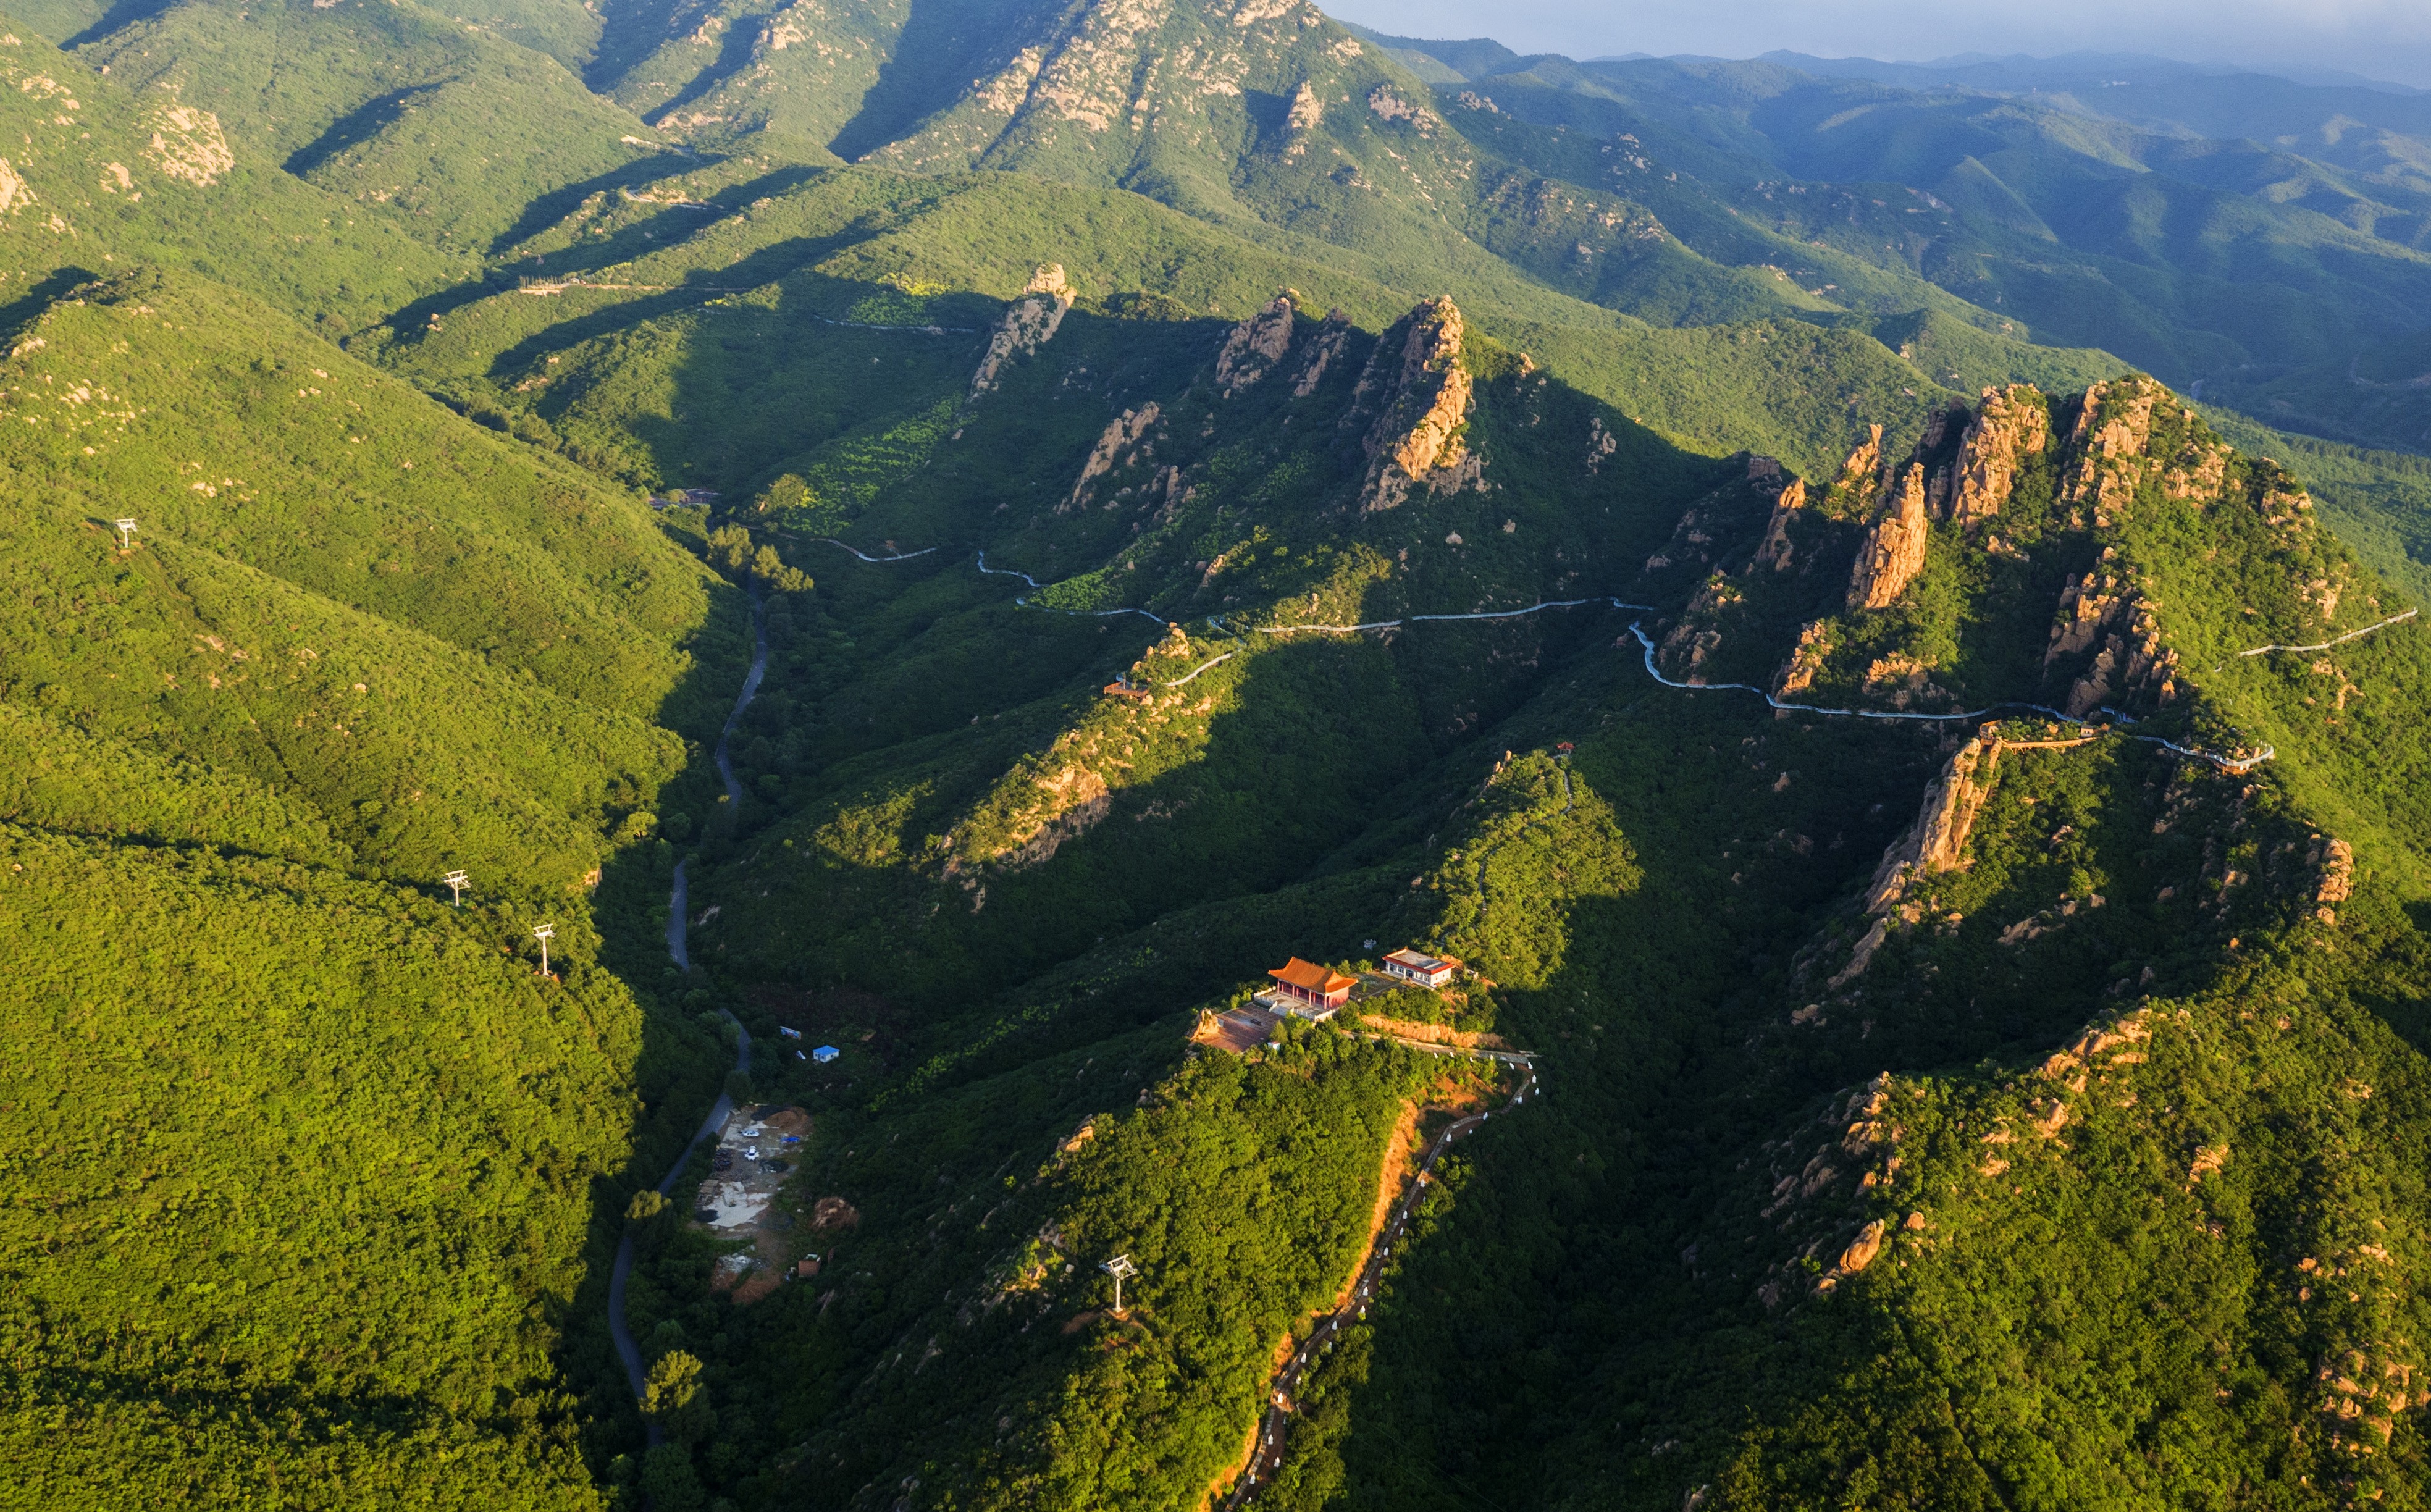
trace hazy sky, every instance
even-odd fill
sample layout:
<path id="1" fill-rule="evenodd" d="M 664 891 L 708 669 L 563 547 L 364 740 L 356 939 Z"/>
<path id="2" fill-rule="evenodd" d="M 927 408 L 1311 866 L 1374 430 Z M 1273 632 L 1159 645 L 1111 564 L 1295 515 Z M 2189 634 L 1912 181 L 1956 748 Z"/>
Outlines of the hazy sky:
<path id="1" fill-rule="evenodd" d="M 2082 50 L 2141 52 L 2199 61 L 2229 61 L 2254 66 L 2306 64 L 2431 87 L 2431 0 L 2039 0 L 2022 5 L 1921 3 L 1918 0 L 1320 0 L 1329 13 L 1390 33 L 1440 38 L 1491 37 L 1521 52 L 1559 52 L 1577 58 L 1634 52 L 1747 57 L 1780 47 L 1822 56 L 1922 60 L 1966 52 L 2054 54 Z"/>

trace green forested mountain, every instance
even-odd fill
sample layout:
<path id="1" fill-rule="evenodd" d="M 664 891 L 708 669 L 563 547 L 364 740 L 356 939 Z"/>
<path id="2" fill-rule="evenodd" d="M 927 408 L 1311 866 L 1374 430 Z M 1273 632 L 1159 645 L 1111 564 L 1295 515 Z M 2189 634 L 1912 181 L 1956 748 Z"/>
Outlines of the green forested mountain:
<path id="1" fill-rule="evenodd" d="M 17 506 L 0 528 L 0 1505 L 799 1509 L 2420 1507 L 2431 1499 L 2431 1201 L 2426 1168 L 2431 495 L 2406 356 L 2430 311 L 2413 97 L 2100 58 L 1929 69 L 1796 59 L 1594 62 L 1373 35 L 1273 2 L 96 5 L 55 0 L 0 25 L 0 464 Z M 1255 1014 L 1291 960 L 1298 982 L 1359 981 L 1332 1019 Z M 1377 974 L 1400 946 L 1455 963 L 1441 993 Z"/>

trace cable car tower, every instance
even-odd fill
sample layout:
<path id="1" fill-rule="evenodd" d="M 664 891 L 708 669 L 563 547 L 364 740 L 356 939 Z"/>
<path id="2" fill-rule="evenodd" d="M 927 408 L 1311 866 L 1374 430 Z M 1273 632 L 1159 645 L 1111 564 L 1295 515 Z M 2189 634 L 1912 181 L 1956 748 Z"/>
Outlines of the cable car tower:
<path id="1" fill-rule="evenodd" d="M 1138 1275 L 1138 1271 L 1126 1253 L 1100 1264 L 1100 1268 L 1114 1278 L 1115 1285 L 1115 1300 L 1112 1313 L 1117 1319 L 1128 1317 L 1121 1299 L 1123 1280 Z"/>

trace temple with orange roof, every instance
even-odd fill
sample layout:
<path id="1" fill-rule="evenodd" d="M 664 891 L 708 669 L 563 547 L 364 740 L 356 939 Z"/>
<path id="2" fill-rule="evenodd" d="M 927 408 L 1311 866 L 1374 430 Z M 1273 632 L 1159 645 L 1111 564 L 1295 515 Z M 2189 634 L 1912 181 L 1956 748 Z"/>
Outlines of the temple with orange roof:
<path id="1" fill-rule="evenodd" d="M 1276 981 L 1283 995 L 1292 1001 L 1295 1013 L 1302 1016 L 1319 1019 L 1329 1016 L 1346 1002 L 1356 980 L 1333 969 L 1294 956 L 1283 967 L 1271 969 L 1268 974 Z"/>

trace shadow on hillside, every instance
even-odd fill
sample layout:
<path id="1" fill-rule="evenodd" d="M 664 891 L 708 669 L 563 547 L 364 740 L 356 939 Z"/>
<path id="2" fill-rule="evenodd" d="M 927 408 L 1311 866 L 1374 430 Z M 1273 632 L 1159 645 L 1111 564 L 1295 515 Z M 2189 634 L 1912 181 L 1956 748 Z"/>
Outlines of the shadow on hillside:
<path id="1" fill-rule="evenodd" d="M 1585 731 L 1592 702 L 1528 714 L 1546 689 L 1610 667 L 1635 698 L 1635 651 L 1612 649 L 1628 618 L 1592 605 L 1501 622 L 1411 625 L 1392 634 L 1237 640 L 1204 618 L 1320 588 L 1330 567 L 1270 556 L 1235 603 L 1199 572 L 1106 575 L 1102 593 L 1187 615 L 1195 664 L 1227 650 L 1255 652 L 1201 685 L 1230 700 L 1174 765 L 1110 794 L 1101 812 L 1027 865 L 985 858 L 948 871 L 930 837 L 948 835 L 1025 755 L 1054 757 L 1060 736 L 1106 705 L 1100 690 L 1166 632 L 1145 617 L 1054 613 L 1019 577 L 980 575 L 976 552 L 1050 582 L 1093 571 L 1134 534 L 1122 512 L 1067 507 L 1075 477 L 1115 407 L 1175 397 L 1208 369 L 1229 322 L 1131 319 L 1081 308 L 1041 357 L 1017 363 L 982 409 L 956 412 L 964 448 L 857 453 L 877 481 L 842 523 L 858 545 L 939 549 L 913 562 L 870 565 L 800 533 L 780 538 L 819 589 L 773 612 L 768 678 L 731 742 L 743 796 L 703 837 L 691 875 L 693 913 L 721 912 L 694 940 L 695 973 L 673 977 L 661 953 L 666 863 L 631 849 L 601 882 L 602 915 L 617 917 L 616 970 L 651 1000 L 665 1057 L 678 1060 L 692 1012 L 731 1004 L 757 1035 L 775 1027 L 767 1004 L 847 993 L 890 1033 L 885 1065 L 861 1059 L 843 1084 L 780 1060 L 754 1092 L 854 1126 L 880 1097 L 920 1098 L 981 1080 L 1023 1077 L 1050 1057 L 1154 1024 L 1261 978 L 1286 954 L 1355 959 L 1383 932 L 1504 743 Z M 1618 591 L 1718 471 L 1570 391 L 1509 377 L 1486 402 L 1511 409 L 1474 436 L 1517 457 L 1530 395 L 1550 394 L 1559 426 L 1586 437 L 1590 412 L 1625 438 L 1606 505 L 1564 502 L 1586 485 L 1513 466 L 1501 495 L 1468 493 L 1364 523 L 1350 503 L 1366 455 L 1338 422 L 1365 352 L 1353 351 L 1329 397 L 1295 411 L 1282 382 L 1224 412 L 1242 436 L 1307 435 L 1309 462 L 1249 506 L 1300 550 L 1401 551 L 1420 527 L 1437 540 L 1451 508 L 1477 546 L 1396 582 L 1394 602 L 1371 589 L 1360 613 L 1465 612 Z M 668 456 L 733 443 L 718 472 L 727 514 L 769 533 L 743 489 L 849 428 L 806 425 L 826 404 L 785 375 L 841 356 L 822 379 L 883 415 L 914 413 L 966 394 L 976 337 L 950 365 L 886 356 L 906 336 L 821 328 L 811 305 L 880 287 L 827 279 L 714 339 L 688 340 L 664 371 L 671 416 L 719 417 L 717 437 L 677 418 L 641 437 Z M 600 1184 L 581 1317 L 597 1319 L 627 1192 L 662 1172 L 714 1086 L 696 1050 L 661 1089 L 629 1181 Z M 501 366 L 681 307 L 675 297 L 570 321 L 500 357 Z M 696 760 L 661 800 L 704 820 L 720 809 L 707 753 L 715 724 L 695 714 Z M 586 1324 L 567 1350 L 603 1418 L 623 1387 L 601 1328 Z M 793 243 L 732 276 L 760 281 L 847 244 L 857 232 L 813 248 Z M 741 657 L 728 653 L 696 675 L 739 682 Z M 1761 706 L 1726 716 L 1752 728 Z"/>
<path id="2" fill-rule="evenodd" d="M 92 24 L 59 41 L 59 45 L 62 51 L 71 51 L 103 40 L 118 30 L 160 14 L 171 8 L 173 0 L 114 0 Z"/>
<path id="3" fill-rule="evenodd" d="M 545 264 L 530 264 L 520 259 L 498 266 L 484 277 L 451 285 L 396 309 L 380 321 L 402 341 L 416 340 L 432 320 L 510 291 L 526 282 L 577 278 L 677 244 L 713 221 L 707 212 L 671 205 L 656 214 L 604 240 L 593 239 L 549 255 Z M 491 256 L 501 257 L 517 244 L 558 224 L 592 195 L 663 179 L 692 166 L 688 160 L 645 159 L 541 196 L 528 204 L 516 223 L 492 242 Z M 719 193 L 712 201 L 720 217 L 741 213 L 754 198 L 783 192 L 821 170 L 787 167 Z M 750 267 L 788 270 L 806 260 L 823 257 L 876 231 L 857 229 L 852 235 L 766 247 Z M 782 248 L 808 244 L 821 247 L 791 259 L 781 258 Z M 671 302 L 679 307 L 690 299 L 678 294 Z M 739 268 L 720 271 L 721 282 L 729 272 L 741 278 Z M 777 264 L 764 261 L 766 254 L 780 254 Z M 696 269 L 686 284 L 703 281 Z M 759 282 L 776 276 L 762 271 Z"/>
<path id="4" fill-rule="evenodd" d="M 419 103 L 438 93 L 443 85 L 429 84 L 404 88 L 377 96 L 338 119 L 315 140 L 291 155 L 281 166 L 285 173 L 302 177 L 348 150 L 373 139 L 404 119 Z"/>
<path id="5" fill-rule="evenodd" d="M 560 1368 L 601 1436 L 586 1446 L 595 1464 L 642 1445 L 642 1423 L 610 1336 L 606 1314 L 611 1268 L 633 1194 L 656 1186 L 681 1154 L 725 1084 L 731 1052 L 701 1029 L 696 1016 L 719 1005 L 705 1001 L 703 975 L 679 971 L 668 952 L 668 901 L 678 848 L 663 840 L 626 846 L 604 864 L 594 893 L 594 914 L 601 937 L 599 966 L 625 983 L 643 1011 L 640 1048 L 631 1084 L 643 1106 L 625 1168 L 592 1177 L 592 1205 L 583 1250 L 585 1278 L 558 1319 Z M 661 703 L 656 721 L 684 735 L 690 760 L 654 798 L 659 813 L 684 796 L 719 786 L 712 754 L 744 678 L 752 649 L 751 605 L 739 589 L 727 588 L 713 595 L 711 615 L 693 638 L 693 668 Z"/>
<path id="6" fill-rule="evenodd" d="M 2201 847 L 2174 873 L 2143 859 L 2170 759 L 2148 748 L 2016 754 L 2039 813 L 1979 817 L 1977 845 L 2009 843 L 1977 865 L 2002 868 L 1998 897 L 1975 900 L 1977 958 L 1928 927 L 1929 960 L 1886 946 L 1865 975 L 1862 1000 L 1825 986 L 1847 948 L 1801 960 L 1833 926 L 1853 927 L 1849 903 L 1946 753 L 1937 733 L 1866 722 L 1776 719 L 1749 694 L 1656 689 L 1635 670 L 1617 673 L 1604 704 L 1632 703 L 1577 751 L 1575 780 L 1611 803 L 1643 877 L 1635 890 L 1567 908 L 1568 953 L 1540 989 L 1515 991 L 1501 1032 L 1540 1053 L 1549 1097 L 1470 1149 L 1477 1173 L 1378 1321 L 1367 1386 L 1350 1386 L 1349 1480 L 1380 1504 L 1428 1504 L 1445 1488 L 1554 1501 L 1565 1487 L 1535 1483 L 1541 1466 L 1620 1478 L 1675 1430 L 1786 1409 L 1877 1347 L 1818 1323 L 1804 1336 L 1754 1301 L 1767 1268 L 1809 1242 L 1840 1244 L 1857 1221 L 1824 1208 L 1805 1230 L 1773 1178 L 1840 1148 L 1844 1118 L 1816 1114 L 1881 1073 L 1988 1078 L 1983 1067 L 2032 1065 L 2081 1029 L 2136 1000 L 2119 993 L 2146 958 L 2162 967 L 2152 993 L 2191 997 L 2217 980 L 2237 918 L 2198 920 L 2135 906 L 2172 880 L 2187 893 Z M 2056 807 L 2103 838 L 2088 865 L 2111 880 L 2115 903 L 2022 949 L 1989 937 L 2051 904 L 2071 861 L 2047 854 Z M 2372 1005 L 2419 1046 L 2425 1024 L 2385 1004 Z M 1631 1430 L 1609 1451 L 1602 1424 L 1617 1418 Z M 1532 881 L 1504 869 L 1497 898 Z M 1809 1000 L 1821 1016 L 1791 1018 Z"/>
<path id="7" fill-rule="evenodd" d="M 913 0 L 899 35 L 856 114 L 841 127 L 829 145 L 840 157 L 851 161 L 912 132 L 924 118 L 956 105 L 996 62 L 1006 9 L 996 0 Z"/>
<path id="8" fill-rule="evenodd" d="M 79 285 L 96 280 L 105 276 L 80 266 L 69 265 L 58 268 L 26 288 L 15 298 L 0 304 L 0 338 L 12 338 L 20 328 L 45 312 L 54 302 Z"/>

